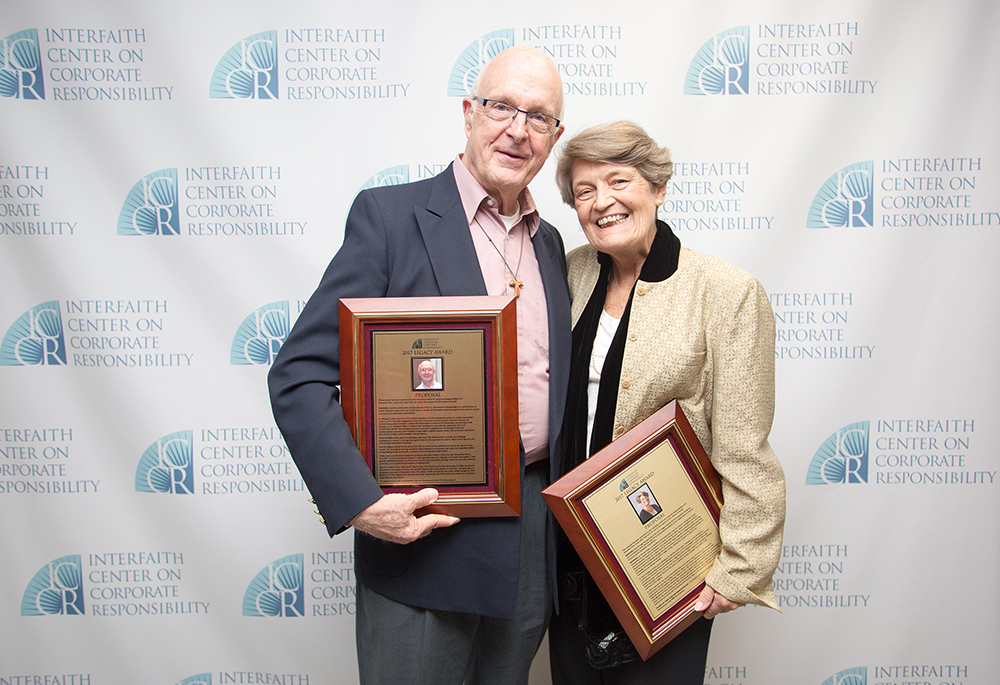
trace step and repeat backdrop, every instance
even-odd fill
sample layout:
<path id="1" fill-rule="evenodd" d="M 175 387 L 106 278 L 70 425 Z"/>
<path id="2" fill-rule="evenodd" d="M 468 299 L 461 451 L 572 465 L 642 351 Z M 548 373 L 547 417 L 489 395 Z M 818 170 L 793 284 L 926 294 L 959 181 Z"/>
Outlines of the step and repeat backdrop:
<path id="1" fill-rule="evenodd" d="M 369 3 L 241 0 L 152 2 L 1 0 L 0 22 L 0 685 L 354 683 L 355 578 L 351 535 L 328 539 L 272 419 L 264 382 L 270 363 L 341 240 L 348 207 L 361 188 L 424 179 L 444 169 L 464 146 L 461 100 L 484 61 L 508 45 L 534 45 L 553 57 L 564 78 L 567 136 L 598 121 L 633 118 L 673 152 L 677 170 L 661 212 L 686 246 L 731 261 L 759 278 L 769 293 L 777 325 L 777 412 L 771 439 L 788 475 L 788 511 L 782 561 L 774 580 L 782 612 L 748 607 L 717 620 L 705 678 L 710 685 L 972 685 L 1000 680 L 1000 527 L 997 261 L 1000 255 L 999 5 L 991 0 L 640 2 L 617 6 L 589 0 L 471 6 L 439 1 Z M 558 200 L 551 161 L 531 185 L 543 215 L 558 226 L 569 248 L 585 242 L 573 212 Z M 542 653 L 531 680 L 549 682 Z"/>

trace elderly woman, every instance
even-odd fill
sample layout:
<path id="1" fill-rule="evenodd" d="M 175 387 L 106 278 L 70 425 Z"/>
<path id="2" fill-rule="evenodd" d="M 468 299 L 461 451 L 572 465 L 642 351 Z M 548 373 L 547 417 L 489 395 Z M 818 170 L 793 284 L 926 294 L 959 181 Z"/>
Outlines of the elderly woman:
<path id="1" fill-rule="evenodd" d="M 682 247 L 669 226 L 656 217 L 673 170 L 669 151 L 658 146 L 639 125 L 617 122 L 586 129 L 563 146 L 556 177 L 564 201 L 574 207 L 589 243 L 568 255 L 573 327 L 572 365 L 564 434 L 564 467 L 567 472 L 670 401 L 676 398 L 722 479 L 724 499 L 720 520 L 722 546 L 695 606 L 707 620 L 749 602 L 778 609 L 770 580 L 779 559 L 784 517 L 784 473 L 768 442 L 774 407 L 774 321 L 765 291 L 755 278 L 726 262 Z M 551 624 L 549 638 L 553 681 L 556 685 L 598 683 L 662 683 L 672 685 L 703 682 L 712 621 L 699 620 L 643 663 L 571 546 L 562 538 L 559 551 L 560 611 Z"/>
<path id="2" fill-rule="evenodd" d="M 645 491 L 640 491 L 636 497 L 637 501 L 640 505 L 639 515 L 641 523 L 645 524 L 661 511 L 659 506 L 651 502 L 649 493 Z"/>

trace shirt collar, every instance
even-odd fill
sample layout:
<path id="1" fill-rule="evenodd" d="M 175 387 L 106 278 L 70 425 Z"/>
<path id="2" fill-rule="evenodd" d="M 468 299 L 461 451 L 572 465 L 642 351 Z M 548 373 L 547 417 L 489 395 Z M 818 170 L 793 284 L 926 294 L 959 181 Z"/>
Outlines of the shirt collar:
<path id="1" fill-rule="evenodd" d="M 465 165 L 459 153 L 453 164 L 453 172 L 468 223 L 471 225 L 477 213 L 481 208 L 494 214 L 499 218 L 497 204 L 486 191 Z M 533 237 L 538 228 L 540 221 L 540 217 L 529 190 L 526 187 L 518 197 L 522 217 L 529 232 L 529 236 Z"/>

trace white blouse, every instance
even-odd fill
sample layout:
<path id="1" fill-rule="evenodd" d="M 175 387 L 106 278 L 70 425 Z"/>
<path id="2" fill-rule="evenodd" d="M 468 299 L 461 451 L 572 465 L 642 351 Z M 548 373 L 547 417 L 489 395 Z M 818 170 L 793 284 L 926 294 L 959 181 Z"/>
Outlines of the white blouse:
<path id="1" fill-rule="evenodd" d="M 602 310 L 598 328 L 594 342 L 591 363 L 589 370 L 588 401 L 587 450 L 590 454 L 590 440 L 592 434 L 597 405 L 601 375 L 607 354 L 611 346 L 618 327 L 620 323 L 620 319 L 614 317 Z"/>

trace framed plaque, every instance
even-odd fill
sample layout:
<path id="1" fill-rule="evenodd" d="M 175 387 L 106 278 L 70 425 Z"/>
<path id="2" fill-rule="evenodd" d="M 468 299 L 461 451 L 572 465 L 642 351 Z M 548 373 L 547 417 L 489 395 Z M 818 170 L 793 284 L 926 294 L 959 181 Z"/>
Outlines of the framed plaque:
<path id="1" fill-rule="evenodd" d="M 722 500 L 721 481 L 678 404 L 672 401 L 543 491 L 545 499 L 644 661 L 702 615 L 693 607 L 721 546 L 718 524 Z"/>
<path id="2" fill-rule="evenodd" d="M 384 492 L 412 493 L 426 486 L 439 490 L 439 499 L 420 513 L 443 513 L 461 517 L 518 516 L 520 509 L 516 304 L 513 296 L 490 297 L 370 298 L 340 299 L 341 405 L 358 447 Z"/>

